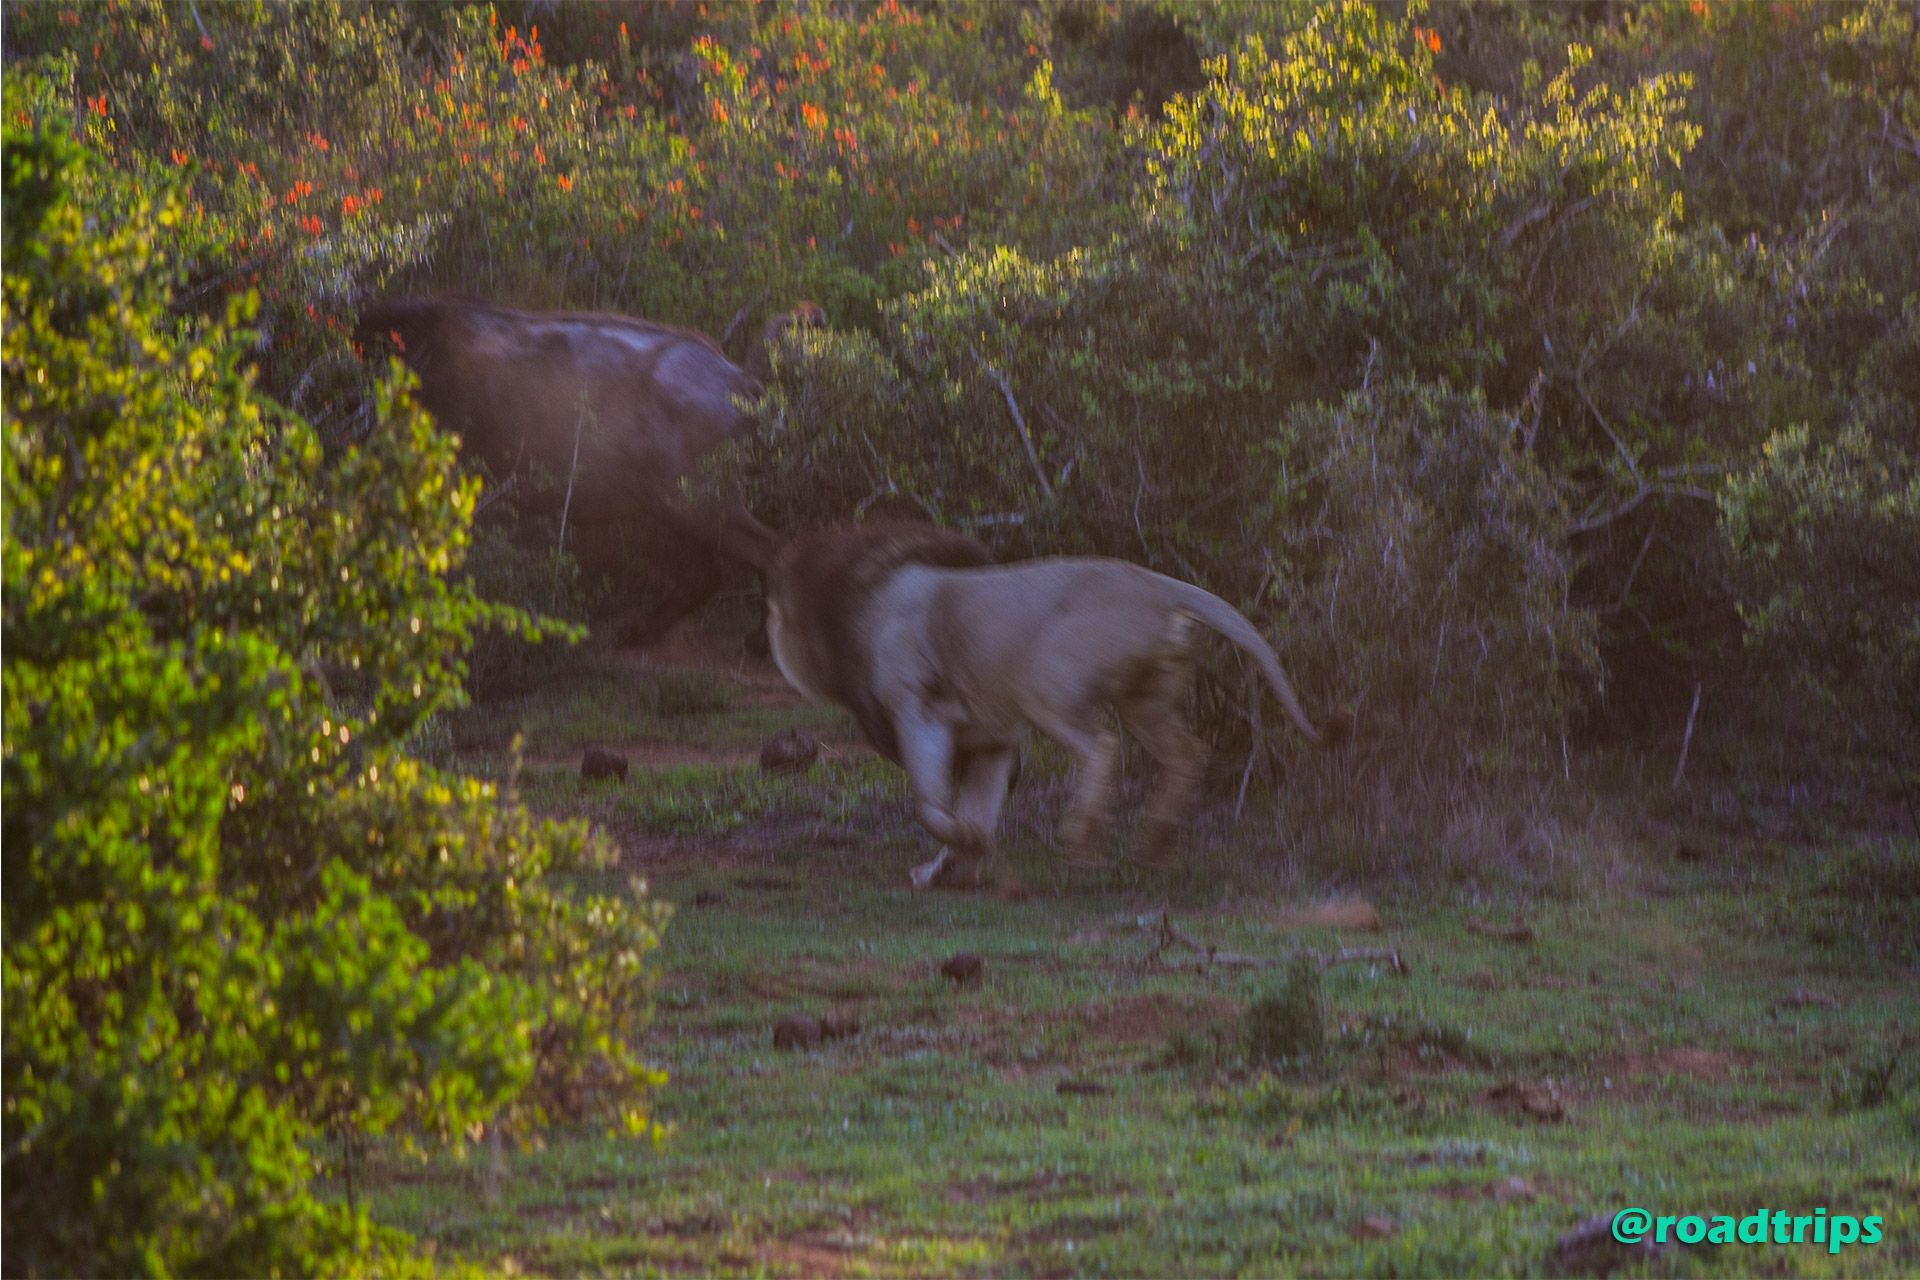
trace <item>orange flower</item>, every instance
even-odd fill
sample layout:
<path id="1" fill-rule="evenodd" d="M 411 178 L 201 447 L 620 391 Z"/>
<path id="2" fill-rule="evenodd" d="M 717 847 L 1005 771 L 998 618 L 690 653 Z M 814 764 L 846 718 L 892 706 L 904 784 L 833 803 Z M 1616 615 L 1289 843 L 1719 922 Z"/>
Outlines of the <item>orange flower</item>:
<path id="1" fill-rule="evenodd" d="M 726 124 L 728 120 L 728 115 L 722 103 L 716 99 L 710 103 L 711 118 L 718 124 Z"/>
<path id="2" fill-rule="evenodd" d="M 177 166 L 184 166 L 188 161 L 190 155 L 177 148 L 171 149 L 171 156 L 173 163 Z"/>
<path id="3" fill-rule="evenodd" d="M 1710 8 L 1705 0 L 1693 0 L 1689 7 L 1691 12 L 1694 16 L 1704 18 L 1707 14 Z"/>
<path id="4" fill-rule="evenodd" d="M 557 183 L 562 191 L 567 192 L 571 192 L 573 185 L 573 181 L 568 175 L 557 175 Z"/>
<path id="5" fill-rule="evenodd" d="M 826 114 L 821 108 L 811 103 L 803 103 L 801 109 L 802 118 L 807 127 L 817 132 L 824 131 L 826 122 Z"/>
<path id="6" fill-rule="evenodd" d="M 88 106 L 98 115 L 103 117 L 107 115 L 107 103 L 104 94 L 94 98 L 88 98 Z"/>

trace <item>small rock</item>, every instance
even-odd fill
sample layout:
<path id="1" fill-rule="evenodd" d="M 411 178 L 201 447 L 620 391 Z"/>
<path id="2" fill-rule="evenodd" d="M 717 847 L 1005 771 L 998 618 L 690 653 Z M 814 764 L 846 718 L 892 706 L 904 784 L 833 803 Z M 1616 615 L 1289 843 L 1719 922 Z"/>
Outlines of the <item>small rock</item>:
<path id="1" fill-rule="evenodd" d="M 1622 1245 L 1612 1235 L 1613 1214 L 1607 1213 L 1588 1218 L 1558 1240 L 1548 1255 L 1549 1268 L 1556 1274 L 1606 1276 L 1615 1271 L 1642 1264 L 1664 1250 L 1665 1246 L 1643 1239 L 1632 1245 Z"/>
<path id="2" fill-rule="evenodd" d="M 1493 1087 L 1480 1096 L 1484 1101 L 1547 1123 L 1556 1123 L 1565 1119 L 1566 1113 L 1564 1105 L 1550 1087 L 1509 1082 Z"/>
<path id="3" fill-rule="evenodd" d="M 1370 1214 L 1348 1228 L 1349 1237 L 1356 1240 L 1381 1239 L 1391 1237 L 1397 1229 L 1393 1219 L 1384 1215 Z"/>
<path id="4" fill-rule="evenodd" d="M 820 1022 L 810 1016 L 794 1014 L 783 1017 L 775 1026 L 773 1032 L 773 1044 L 776 1050 L 788 1051 L 817 1049 L 823 1041 L 823 1030 Z"/>
<path id="5" fill-rule="evenodd" d="M 978 954 L 963 951 L 955 954 L 940 965 L 940 972 L 957 987 L 979 985 L 983 979 L 984 961 Z"/>
<path id="6" fill-rule="evenodd" d="M 590 746 L 585 750 L 580 770 L 582 779 L 589 781 L 617 778 L 624 781 L 628 773 L 628 762 L 622 754 Z"/>
<path id="7" fill-rule="evenodd" d="M 859 1034 L 861 1025 L 858 1015 L 850 1010 L 831 1010 L 821 1016 L 819 1023 L 820 1030 L 824 1038 L 829 1041 L 849 1038 Z"/>
<path id="8" fill-rule="evenodd" d="M 1539 1192 L 1526 1178 L 1514 1176 L 1489 1184 L 1485 1194 L 1497 1203 L 1508 1203 L 1516 1201 L 1529 1202 L 1539 1197 Z"/>
<path id="9" fill-rule="evenodd" d="M 1802 1008 L 1811 1007 L 1838 1008 L 1842 1004 L 1839 999 L 1830 994 L 1804 989 L 1797 989 L 1776 1003 L 1776 1008 Z"/>
<path id="10" fill-rule="evenodd" d="M 1062 1079 L 1056 1083 L 1056 1093 L 1063 1096 L 1105 1096 L 1112 1092 L 1110 1086 L 1099 1082 Z"/>
<path id="11" fill-rule="evenodd" d="M 777 774 L 802 773 L 812 766 L 820 755 L 821 745 L 816 737 L 796 729 L 789 729 L 769 740 L 760 753 L 760 766 L 767 772 Z"/>

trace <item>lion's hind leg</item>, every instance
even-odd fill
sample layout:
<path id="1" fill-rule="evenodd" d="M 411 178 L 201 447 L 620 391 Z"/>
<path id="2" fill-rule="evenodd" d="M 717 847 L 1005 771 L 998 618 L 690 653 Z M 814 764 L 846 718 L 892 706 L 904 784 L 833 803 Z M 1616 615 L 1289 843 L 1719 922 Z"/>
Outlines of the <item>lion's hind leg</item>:
<path id="1" fill-rule="evenodd" d="M 1062 837 L 1070 863 L 1084 867 L 1099 865 L 1098 848 L 1107 830 L 1111 784 L 1118 760 L 1118 735 L 1107 724 L 1104 710 L 1091 705 L 1074 714 L 1050 716 L 1038 725 L 1042 732 L 1063 746 L 1072 757 L 1075 775 L 1074 788 L 1062 830 Z"/>
<path id="2" fill-rule="evenodd" d="M 1189 807 L 1203 779 L 1206 747 L 1187 727 L 1185 709 L 1193 672 L 1186 627 L 1177 623 L 1167 645 L 1156 655 L 1149 671 L 1128 692 L 1117 708 L 1122 722 L 1158 765 L 1163 775 L 1141 825 L 1140 858 L 1149 867 L 1164 868 L 1171 860 L 1172 847 L 1181 832 Z"/>

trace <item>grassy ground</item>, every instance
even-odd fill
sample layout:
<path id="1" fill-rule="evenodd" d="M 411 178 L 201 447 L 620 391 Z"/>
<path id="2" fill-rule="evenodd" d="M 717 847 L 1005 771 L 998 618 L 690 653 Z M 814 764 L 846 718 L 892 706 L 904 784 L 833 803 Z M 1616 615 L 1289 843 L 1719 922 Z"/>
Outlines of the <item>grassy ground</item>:
<path id="1" fill-rule="evenodd" d="M 913 894 L 905 872 L 927 848 L 907 818 L 898 777 L 853 745 L 844 721 L 791 700 L 768 669 L 609 660 L 587 664 L 538 696 L 470 712 L 452 727 L 452 748 L 470 768 L 518 776 L 522 794 L 544 812 L 592 815 L 622 841 L 628 866 L 679 909 L 667 935 L 650 1052 L 672 1077 L 657 1106 L 673 1133 L 661 1148 L 591 1132 L 557 1132 L 498 1167 L 484 1152 L 418 1165 L 382 1152 L 363 1181 L 378 1216 L 455 1255 L 531 1273 L 970 1274 L 1540 1274 L 1584 1265 L 1551 1255 L 1556 1241 L 1588 1216 L 1632 1205 L 1660 1214 L 1882 1214 L 1885 1242 L 1832 1255 L 1815 1245 L 1673 1249 L 1645 1263 L 1654 1273 L 1900 1275 L 1920 1270 L 1919 852 L 1912 841 L 1742 812 L 1721 823 L 1596 825 L 1482 873 L 1379 874 L 1307 846 L 1275 851 L 1271 813 L 1202 821 L 1192 866 L 1174 881 L 1064 873 L 1047 850 L 1061 791 L 1058 761 L 1037 757 L 1016 798 L 999 889 L 978 894 Z M 754 763 L 759 742 L 791 725 L 824 732 L 832 754 L 804 778 L 768 779 Z M 812 1052 L 776 1052 L 770 1032 L 784 1014 L 851 1013 L 861 1030 Z M 618 746 L 641 766 L 622 784 L 579 781 L 579 748 Z M 1286 957 L 1345 948 L 1398 953 L 1408 973 L 1381 959 L 1292 972 Z M 1162 917 L 1189 940 L 1267 965 L 1208 964 L 1161 934 Z M 962 949 L 984 958 L 982 982 L 955 987 L 938 966 Z M 1255 1059 L 1259 1040 L 1298 1051 L 1275 1062 Z"/>

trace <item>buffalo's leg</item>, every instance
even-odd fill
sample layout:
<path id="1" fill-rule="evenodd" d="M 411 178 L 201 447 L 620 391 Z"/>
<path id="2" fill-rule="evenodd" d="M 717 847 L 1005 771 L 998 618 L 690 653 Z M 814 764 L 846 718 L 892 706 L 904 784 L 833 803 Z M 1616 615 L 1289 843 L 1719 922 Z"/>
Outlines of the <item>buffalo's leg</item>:
<path id="1" fill-rule="evenodd" d="M 663 530 L 655 543 L 670 584 L 666 596 L 649 608 L 629 615 L 616 634 L 621 647 L 646 648 L 660 641 L 674 625 L 709 601 L 720 588 L 726 558 L 709 540 L 694 536 L 675 526 Z"/>
<path id="2" fill-rule="evenodd" d="M 1151 867 L 1165 867 L 1194 795 L 1203 780 L 1204 744 L 1187 728 L 1184 712 L 1190 672 L 1186 662 L 1170 658 L 1160 663 L 1152 676 L 1120 708 L 1121 719 L 1160 768 L 1162 777 L 1142 823 L 1141 860 Z"/>
<path id="3" fill-rule="evenodd" d="M 942 851 L 938 876 L 940 884 L 970 888 L 978 885 L 983 867 L 993 854 L 1000 813 L 1018 757 L 1017 748 L 1004 747 L 962 753 L 956 758 L 953 775 L 955 786 L 954 813 L 962 825 L 983 832 L 983 842 L 975 849 L 950 846 Z"/>
<path id="4" fill-rule="evenodd" d="M 648 521 L 657 557 L 666 568 L 670 584 L 667 595 L 642 616 L 630 617 L 617 636 L 623 647 L 645 647 L 657 642 L 679 621 L 707 603 L 727 583 L 763 574 L 778 543 L 778 535 L 752 517 L 741 504 L 697 500 L 690 505 L 663 501 Z M 760 625 L 746 647 L 758 657 L 771 653 L 765 637 L 764 592 Z"/>
<path id="5" fill-rule="evenodd" d="M 755 629 L 743 640 L 743 647 L 748 655 L 759 661 L 768 661 L 772 657 L 770 639 L 767 627 L 768 619 L 768 608 L 765 588 L 763 583 L 756 597 L 757 607 Z"/>

